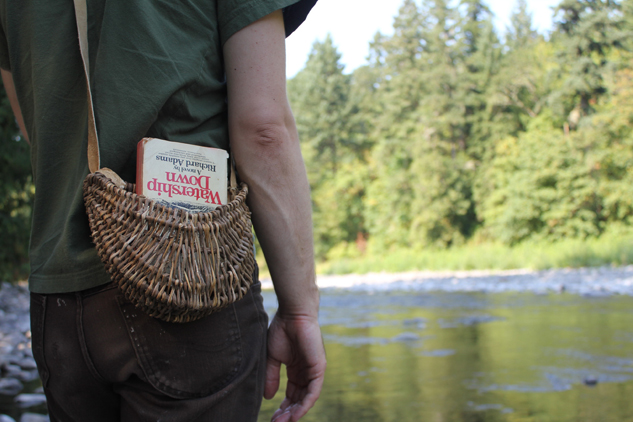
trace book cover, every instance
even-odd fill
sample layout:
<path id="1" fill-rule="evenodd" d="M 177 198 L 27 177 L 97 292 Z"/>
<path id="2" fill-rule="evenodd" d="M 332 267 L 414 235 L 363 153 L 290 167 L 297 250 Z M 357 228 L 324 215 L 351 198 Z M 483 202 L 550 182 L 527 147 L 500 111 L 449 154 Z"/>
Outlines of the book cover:
<path id="1" fill-rule="evenodd" d="M 167 141 L 155 138 L 143 138 L 137 145 L 137 169 L 136 192 L 166 206 L 183 209 L 192 212 L 208 212 L 227 202 L 227 166 L 228 154 L 225 150 L 188 144 Z"/>

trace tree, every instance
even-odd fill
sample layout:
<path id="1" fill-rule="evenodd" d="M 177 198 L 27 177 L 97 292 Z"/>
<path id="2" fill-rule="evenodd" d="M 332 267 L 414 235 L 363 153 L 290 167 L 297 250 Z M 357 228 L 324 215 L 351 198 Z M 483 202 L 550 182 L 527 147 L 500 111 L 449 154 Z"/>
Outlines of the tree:
<path id="1" fill-rule="evenodd" d="M 492 185 L 488 190 L 489 196 L 483 199 L 481 210 L 487 234 L 508 244 L 514 244 L 530 238 L 545 238 L 556 240 L 571 237 L 599 236 L 603 228 L 599 213 L 599 200 L 596 196 L 597 183 L 592 176 L 586 153 L 577 142 L 571 142 L 560 129 L 556 129 L 549 114 L 543 114 L 531 122 L 528 131 L 497 143 L 495 157 L 487 169 L 485 180 Z"/>
<path id="2" fill-rule="evenodd" d="M 623 49 L 631 34 L 625 27 L 625 22 L 620 3 L 614 0 L 563 0 L 555 10 L 558 17 L 557 27 L 561 35 L 558 39 L 562 46 L 560 61 L 565 70 L 564 83 L 561 91 L 554 97 L 554 101 L 565 114 L 569 113 L 569 124 L 573 129 L 578 125 L 579 119 L 592 113 L 596 103 L 606 91 L 603 73 L 610 63 L 609 54 L 613 49 Z"/>
<path id="3" fill-rule="evenodd" d="M 486 93 L 491 74 L 495 70 L 498 42 L 492 28 L 490 13 L 480 1 L 464 1 L 459 8 L 453 8 L 444 0 L 427 0 L 419 7 L 412 1 L 405 1 L 394 22 L 394 35 L 390 37 L 378 36 L 372 46 L 374 63 L 380 75 L 378 96 L 385 105 L 376 128 L 376 142 L 370 163 L 373 179 L 367 191 L 366 219 L 370 233 L 381 245 L 449 245 L 461 242 L 471 234 L 476 223 L 472 199 L 472 175 L 475 165 L 471 155 L 477 151 L 469 142 L 480 148 L 485 139 Z M 389 213 L 384 213 L 384 206 L 389 206 Z M 479 138 L 472 133 L 482 134 Z"/>
<path id="4" fill-rule="evenodd" d="M 289 97 L 295 113 L 313 199 L 313 211 L 317 256 L 323 258 L 329 249 L 341 242 L 351 242 L 364 232 L 362 213 L 362 199 L 366 177 L 361 171 L 365 168 L 361 163 L 364 158 L 364 151 L 367 147 L 366 141 L 358 136 L 360 123 L 356 117 L 359 109 L 349 101 L 351 89 L 351 77 L 344 74 L 339 54 L 329 34 L 323 42 L 315 42 L 306 65 L 289 83 Z"/>
<path id="5" fill-rule="evenodd" d="M 417 4 L 412 0 L 405 0 L 394 21 L 394 35 L 387 37 L 377 33 L 370 47 L 370 68 L 375 76 L 376 93 L 373 97 L 377 105 L 374 111 L 374 131 L 370 135 L 374 140 L 374 145 L 368 159 L 370 180 L 368 184 L 364 201 L 364 217 L 371 242 L 382 247 L 409 243 L 409 235 L 411 212 L 410 205 L 414 194 L 413 187 L 415 182 L 410 179 L 409 168 L 413 159 L 411 152 L 412 144 L 416 141 L 412 136 L 419 124 L 419 104 L 429 90 L 420 67 L 425 48 L 424 29 L 424 18 Z"/>
<path id="6" fill-rule="evenodd" d="M 297 125 L 300 132 L 302 142 L 314 149 L 316 156 L 312 164 L 320 166 L 331 172 L 336 173 L 341 157 L 340 149 L 351 146 L 353 142 L 350 138 L 347 122 L 349 112 L 347 106 L 350 84 L 349 76 L 343 74 L 343 67 L 340 63 L 340 56 L 329 33 L 324 41 L 314 43 L 305 68 L 296 75 L 289 83 L 290 100 L 297 113 Z"/>
<path id="7" fill-rule="evenodd" d="M 533 28 L 533 21 L 532 14 L 527 9 L 527 0 L 517 0 L 515 7 L 510 18 L 510 24 L 507 28 L 505 41 L 506 47 L 509 51 L 524 48 L 539 39 L 538 33 Z"/>

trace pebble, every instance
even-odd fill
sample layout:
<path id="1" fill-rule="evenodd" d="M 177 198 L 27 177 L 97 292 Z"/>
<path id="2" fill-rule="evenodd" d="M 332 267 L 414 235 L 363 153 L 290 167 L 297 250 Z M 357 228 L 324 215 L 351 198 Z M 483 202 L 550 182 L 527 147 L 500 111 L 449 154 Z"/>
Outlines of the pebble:
<path id="1" fill-rule="evenodd" d="M 36 406 L 41 405 L 46 403 L 46 398 L 44 394 L 38 394 L 34 393 L 32 394 L 21 394 L 15 397 L 14 401 L 19 407 L 23 408 L 27 408 Z"/>
<path id="2" fill-rule="evenodd" d="M 37 369 L 37 366 L 35 360 L 31 357 L 27 357 L 22 359 L 17 363 L 18 366 L 24 370 L 32 370 Z"/>
<path id="3" fill-rule="evenodd" d="M 21 416 L 21 417 L 19 422 L 50 422 L 50 418 L 46 415 L 31 413 L 26 413 Z"/>
<path id="4" fill-rule="evenodd" d="M 33 370 L 29 371 L 20 371 L 16 376 L 17 379 L 24 382 L 30 382 L 35 380 L 39 378 L 39 374 L 37 370 Z"/>
<path id="5" fill-rule="evenodd" d="M 14 396 L 22 391 L 24 387 L 22 383 L 34 381 L 39 377 L 31 348 L 30 315 L 29 317 L 30 295 L 25 284 L 11 284 L 3 281 L 0 285 L 0 330 L 0 395 Z M 34 406 L 44 404 L 46 400 L 44 394 L 20 394 L 15 397 L 14 401 L 17 407 L 28 408 Z M 48 416 L 32 413 L 24 413 L 18 422 L 41 422 L 50 421 Z M 0 415 L 0 422 L 15 422 L 15 420 L 6 415 Z"/>
<path id="6" fill-rule="evenodd" d="M 0 395 L 8 395 L 12 396 L 18 394 L 23 388 L 23 384 L 18 380 L 14 378 L 2 378 L 0 381 Z"/>
<path id="7" fill-rule="evenodd" d="M 488 293 L 517 292 L 529 292 L 538 294 L 561 293 L 582 295 L 588 297 L 600 297 L 619 294 L 633 296 L 633 265 L 617 267 L 608 266 L 584 268 L 569 268 L 542 270 L 536 271 L 527 269 L 505 270 L 445 271 L 421 271 L 401 273 L 379 273 L 336 275 L 317 275 L 317 283 L 320 288 L 344 289 L 371 293 L 387 291 L 443 292 L 484 292 Z M 262 288 L 267 289 L 272 288 L 272 281 L 262 279 Z"/>
<path id="8" fill-rule="evenodd" d="M 392 341 L 397 342 L 407 342 L 416 341 L 420 340 L 420 336 L 418 334 L 410 332 L 405 332 L 397 335 L 391 339 Z"/>

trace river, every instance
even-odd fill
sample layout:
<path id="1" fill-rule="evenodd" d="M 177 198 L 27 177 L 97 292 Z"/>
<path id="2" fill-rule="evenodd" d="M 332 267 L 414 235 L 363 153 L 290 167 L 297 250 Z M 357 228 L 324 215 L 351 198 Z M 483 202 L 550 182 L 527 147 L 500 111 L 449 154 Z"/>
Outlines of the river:
<path id="1" fill-rule="evenodd" d="M 458 422 L 614 422 L 633 421 L 633 321 L 633 298 L 629 289 L 633 281 L 633 267 L 622 269 L 595 269 L 497 273 L 407 275 L 367 278 L 350 277 L 335 280 L 346 289 L 327 287 L 322 290 L 320 316 L 328 359 L 328 367 L 322 397 L 304 420 L 310 422 L 338 421 L 351 422 Z M 267 421 L 283 396 L 280 392 L 274 400 L 264 403 L 259 421 Z M 272 292 L 265 292 L 265 302 L 271 315 L 277 302 Z M 329 279 L 319 284 L 331 285 Z"/>

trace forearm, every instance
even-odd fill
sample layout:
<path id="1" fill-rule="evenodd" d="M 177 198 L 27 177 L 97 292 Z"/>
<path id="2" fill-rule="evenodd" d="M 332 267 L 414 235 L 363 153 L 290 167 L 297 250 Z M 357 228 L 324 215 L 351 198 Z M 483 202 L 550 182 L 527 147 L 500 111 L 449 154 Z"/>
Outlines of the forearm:
<path id="1" fill-rule="evenodd" d="M 254 227 L 265 256 L 278 297 L 280 313 L 288 315 L 316 317 L 318 306 L 318 294 L 315 279 L 310 196 L 309 187 L 293 118 L 288 109 L 280 123 L 253 125 L 246 124 L 238 126 L 237 133 L 231 133 L 232 139 L 241 138 L 244 142 L 233 142 L 232 147 L 241 179 L 249 185 L 249 206 L 251 207 Z"/>

